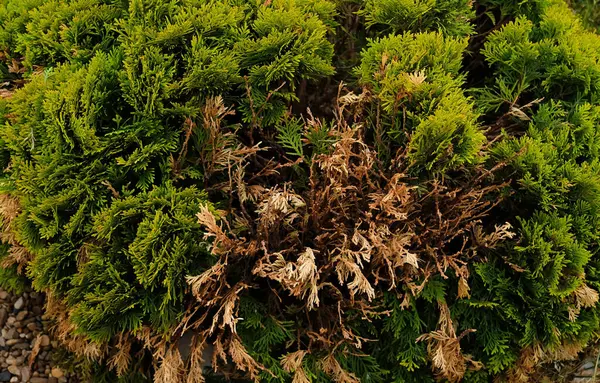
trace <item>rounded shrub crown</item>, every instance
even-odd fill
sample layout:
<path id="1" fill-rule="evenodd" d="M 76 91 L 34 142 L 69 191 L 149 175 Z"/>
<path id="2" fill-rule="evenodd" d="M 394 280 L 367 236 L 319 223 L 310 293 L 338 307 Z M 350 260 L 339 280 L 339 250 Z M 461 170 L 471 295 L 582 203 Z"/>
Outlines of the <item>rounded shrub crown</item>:
<path id="1" fill-rule="evenodd" d="M 0 160 L 3 169 L 0 179 L 0 285 L 14 290 L 32 286 L 46 293 L 57 339 L 73 354 L 69 365 L 98 382 L 200 382 L 216 380 L 319 383 L 528 380 L 540 363 L 573 358 L 599 337 L 600 253 L 600 37 L 561 0 L 509 1 L 409 0 L 94 0 L 6 0 L 0 3 Z"/>

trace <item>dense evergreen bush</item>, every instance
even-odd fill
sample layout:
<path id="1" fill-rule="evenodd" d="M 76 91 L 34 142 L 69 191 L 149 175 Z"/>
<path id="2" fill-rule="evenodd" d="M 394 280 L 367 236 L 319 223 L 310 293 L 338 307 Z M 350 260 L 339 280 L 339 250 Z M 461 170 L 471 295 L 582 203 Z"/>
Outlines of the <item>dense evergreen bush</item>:
<path id="1" fill-rule="evenodd" d="M 569 3 L 579 14 L 584 24 L 591 28 L 596 29 L 600 28 L 600 3 L 596 0 L 570 0 Z"/>
<path id="2" fill-rule="evenodd" d="M 55 318 L 55 336 L 74 354 L 71 364 L 97 381 L 201 382 L 216 379 L 273 382 L 327 382 L 528 381 L 537 363 L 574 358 L 588 345 L 598 340 L 600 325 L 600 38 L 561 0 L 499 1 L 413 0 L 94 0 L 4 0 L 0 9 L 0 111 L 0 213 L 2 217 L 0 285 L 17 290 L 29 285 L 48 294 L 48 313 Z"/>

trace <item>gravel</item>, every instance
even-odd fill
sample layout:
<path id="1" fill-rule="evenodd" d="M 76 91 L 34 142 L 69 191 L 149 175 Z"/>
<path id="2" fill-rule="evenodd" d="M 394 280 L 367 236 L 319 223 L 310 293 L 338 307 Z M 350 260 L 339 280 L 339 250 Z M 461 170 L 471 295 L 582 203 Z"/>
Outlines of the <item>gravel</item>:
<path id="1" fill-rule="evenodd" d="M 53 356 L 53 350 L 56 345 L 47 331 L 48 322 L 44 320 L 42 315 L 44 307 L 44 295 L 34 292 L 26 292 L 21 295 L 14 295 L 0 289 L 0 382 L 55 383 L 74 383 L 79 381 L 76 377 L 56 366 Z M 32 356 L 32 351 L 36 342 L 40 344 L 39 352 Z"/>

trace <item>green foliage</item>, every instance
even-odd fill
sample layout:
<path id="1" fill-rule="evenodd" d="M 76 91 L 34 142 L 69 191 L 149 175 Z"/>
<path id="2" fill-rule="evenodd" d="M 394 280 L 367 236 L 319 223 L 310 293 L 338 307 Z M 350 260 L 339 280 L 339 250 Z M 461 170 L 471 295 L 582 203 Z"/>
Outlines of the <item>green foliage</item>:
<path id="1" fill-rule="evenodd" d="M 146 322 L 155 328 L 168 331 L 179 315 L 185 294 L 185 276 L 190 273 L 199 273 L 212 263 L 204 244 L 194 240 L 203 235 L 200 225 L 195 218 L 199 205 L 205 201 L 207 196 L 193 188 L 178 190 L 168 184 L 148 192 L 122 198 L 94 216 L 92 237 L 102 245 L 90 245 L 85 264 L 81 265 L 73 280 L 68 299 L 74 309 L 73 319 L 83 331 L 96 341 L 107 341 L 119 331 L 136 331 Z M 53 281 L 44 279 L 54 270 L 47 270 L 47 263 L 58 257 L 50 252 L 39 256 L 34 266 L 33 274 L 40 283 L 51 285 Z"/>
<path id="2" fill-rule="evenodd" d="M 389 136 L 395 141 L 401 143 L 406 142 L 407 134 L 412 134 L 409 145 L 410 156 L 416 169 L 439 172 L 457 168 L 467 164 L 475 164 L 480 160 L 479 151 L 485 139 L 478 126 L 477 117 L 471 102 L 462 92 L 463 76 L 459 73 L 463 52 L 468 42 L 464 39 L 445 37 L 438 33 L 392 35 L 372 41 L 363 53 L 362 65 L 356 70 L 361 82 L 372 88 L 384 113 L 382 120 Z"/>
<path id="3" fill-rule="evenodd" d="M 595 33 L 586 31 L 566 4 L 560 3 L 545 9 L 541 15 L 541 21 L 537 24 L 524 17 L 518 18 L 490 36 L 482 52 L 494 70 L 493 84 L 481 90 L 484 94 L 481 104 L 488 110 L 497 109 L 502 106 L 513 105 L 518 101 L 522 106 L 535 99 L 542 98 L 569 101 L 594 100 L 598 98 L 599 69 L 598 54 L 600 41 Z"/>
<path id="4" fill-rule="evenodd" d="M 468 22 L 474 15 L 472 8 L 472 3 L 467 0 L 428 0 L 424 1 L 404 0 L 366 0 L 359 14 L 365 17 L 367 27 L 396 33 L 401 32 L 438 31 L 448 36 L 465 36 L 472 33 L 472 25 Z"/>
<path id="5" fill-rule="evenodd" d="M 577 11 L 581 18 L 583 23 L 590 28 L 597 30 L 600 26 L 600 3 L 596 0 L 570 0 L 568 2 L 571 7 Z"/>
<path id="6" fill-rule="evenodd" d="M 24 292 L 27 287 L 29 283 L 25 277 L 19 273 L 18 265 L 13 265 L 9 267 L 0 267 L 0 286 L 3 290 L 11 292 L 16 294 L 20 294 Z M 0 247 L 1 256 L 0 254 L 0 263 L 7 259 L 7 257 L 10 246 L 6 244 L 2 244 Z"/>
<path id="7" fill-rule="evenodd" d="M 505 192 L 512 194 L 497 212 L 519 229 L 515 240 L 496 250 L 488 262 L 476 264 L 471 301 L 477 302 L 481 314 L 468 313 L 469 326 L 479 322 L 477 337 L 484 342 L 490 370 L 495 373 L 517 361 L 520 348 L 540 346 L 551 351 L 561 350 L 567 344 L 584 344 L 597 338 L 598 315 L 595 298 L 586 304 L 581 301 L 589 286 L 598 286 L 596 269 L 599 193 L 597 134 L 598 118 L 596 81 L 598 36 L 584 30 L 565 5 L 557 3 L 546 8 L 539 16 L 539 22 L 521 17 L 491 35 L 482 51 L 494 72 L 488 77 L 490 86 L 475 90 L 483 96 L 477 100 L 481 110 L 506 113 L 500 118 L 507 124 L 500 141 L 490 149 L 490 164 L 504 164 L 500 176 L 511 180 Z M 495 319 L 482 321 L 488 311 Z"/>
<path id="8" fill-rule="evenodd" d="M 0 20 L 2 20 L 2 30 L 0 34 L 0 49 L 16 59 L 23 57 L 23 63 L 27 69 L 33 69 L 33 65 L 42 65 L 46 63 L 69 62 L 87 62 L 97 52 L 110 50 L 117 36 L 109 25 L 115 21 L 123 15 L 123 10 L 118 6 L 108 1 L 45 1 L 34 0 L 22 2 L 8 2 L 0 11 Z"/>

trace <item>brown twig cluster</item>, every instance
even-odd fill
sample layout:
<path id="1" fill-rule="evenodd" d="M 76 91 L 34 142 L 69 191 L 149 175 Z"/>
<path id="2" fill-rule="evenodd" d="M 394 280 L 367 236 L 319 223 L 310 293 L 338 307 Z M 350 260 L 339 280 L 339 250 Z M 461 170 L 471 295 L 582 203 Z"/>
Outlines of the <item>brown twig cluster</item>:
<path id="1" fill-rule="evenodd" d="M 490 172 L 459 175 L 469 179 L 467 190 L 442 179 L 432 181 L 424 188 L 408 175 L 409 162 L 404 151 L 399 150 L 387 166 L 380 161 L 375 150 L 366 143 L 365 133 L 355 116 L 348 116 L 348 110 L 357 110 L 361 97 L 352 94 L 340 98 L 335 126 L 330 133 L 336 140 L 329 153 L 286 163 L 256 160 L 256 156 L 264 148 L 237 146 L 222 152 L 229 154 L 211 159 L 229 174 L 228 181 L 219 185 L 239 208 L 215 212 L 204 206 L 197 217 L 212 241 L 212 250 L 218 261 L 202 274 L 187 277 L 195 302 L 191 304 L 178 332 L 194 331 L 196 335 L 195 348 L 201 350 L 211 341 L 214 351 L 212 361 L 214 368 L 230 359 L 254 380 L 264 368 L 245 351 L 236 330 L 240 297 L 258 287 L 271 293 L 264 301 L 279 307 L 272 312 L 282 312 L 287 304 L 301 305 L 296 315 L 307 324 L 293 346 L 298 350 L 287 354 L 281 362 L 286 371 L 294 372 L 294 382 L 306 381 L 299 366 L 304 355 L 314 350 L 326 351 L 322 362 L 323 370 L 338 382 L 356 382 L 356 378 L 345 372 L 332 355 L 343 343 L 358 351 L 367 340 L 357 335 L 346 324 L 348 312 L 360 312 L 365 318 L 378 310 L 377 299 L 383 291 L 393 291 L 406 302 L 418 294 L 431 276 L 442 275 L 445 279 L 450 270 L 459 278 L 458 291 L 461 298 L 469 295 L 467 264 L 479 255 L 478 250 L 493 247 L 500 241 L 511 236 L 510 225 L 500 225 L 491 233 L 483 232 L 482 220 L 499 199 L 493 197 L 504 186 L 490 182 Z M 442 377 L 453 380 L 464 374 L 469 359 L 461 354 L 459 341 L 465 334 L 456 335 L 446 304 L 440 303 L 440 329 L 430 334 L 424 334 L 421 340 L 429 342 L 433 365 Z M 308 188 L 295 188 L 292 182 L 281 182 L 283 168 L 301 165 L 308 167 Z M 217 121 L 221 108 L 212 108 L 218 114 L 205 118 L 212 137 L 224 136 Z M 166 364 L 174 356 L 167 353 L 161 367 L 161 374 L 168 374 Z"/>

